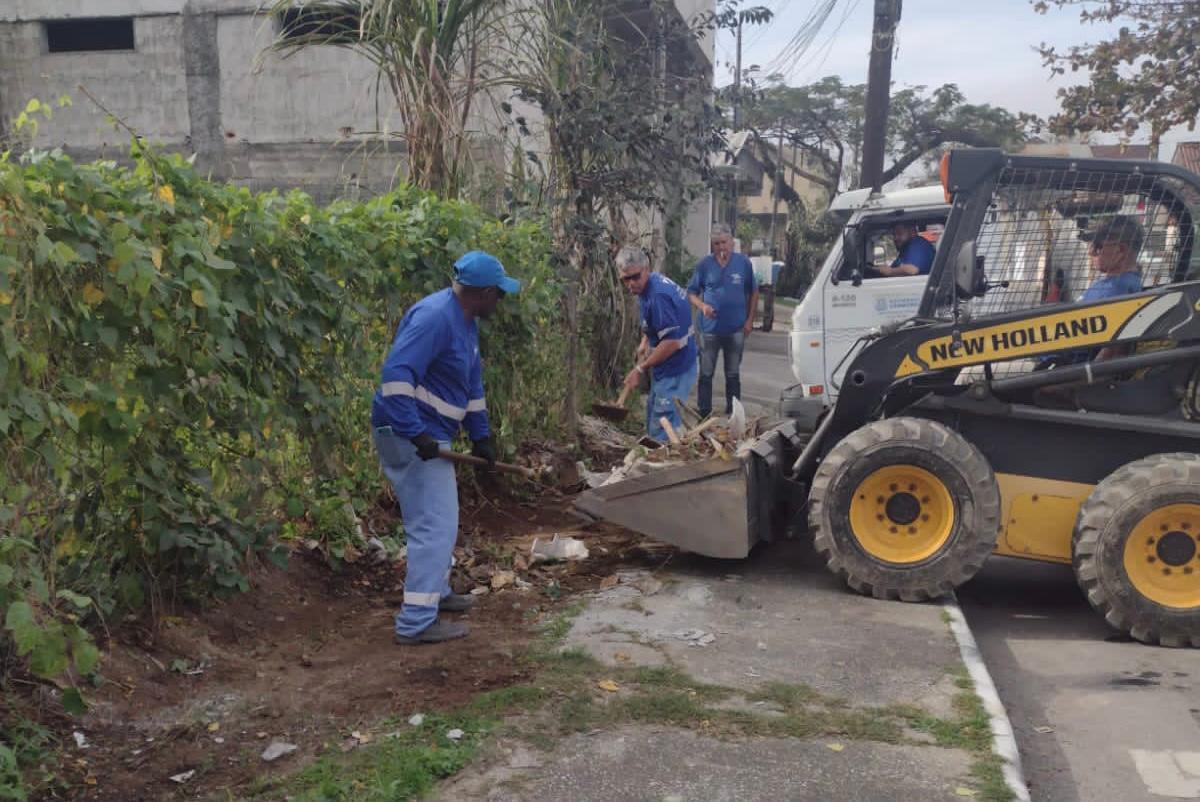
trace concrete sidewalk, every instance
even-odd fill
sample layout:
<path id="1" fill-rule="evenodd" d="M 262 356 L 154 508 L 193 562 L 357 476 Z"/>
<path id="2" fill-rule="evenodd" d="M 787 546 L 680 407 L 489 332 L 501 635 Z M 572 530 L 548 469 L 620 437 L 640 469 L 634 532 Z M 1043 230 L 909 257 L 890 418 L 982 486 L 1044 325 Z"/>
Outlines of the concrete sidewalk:
<path id="1" fill-rule="evenodd" d="M 987 721 L 963 679 L 960 655 L 941 607 L 875 601 L 848 593 L 804 543 L 788 542 L 759 548 L 750 560 L 733 562 L 678 555 L 662 570 L 622 573 L 620 584 L 593 597 L 567 633 L 563 649 L 582 649 L 623 680 L 618 691 L 597 691 L 609 708 L 623 703 L 631 715 L 609 715 L 601 725 L 531 749 L 512 729 L 493 743 L 481 763 L 442 787 L 437 798 L 503 800 L 567 799 L 612 802 L 640 800 L 946 800 L 1008 798 L 991 755 Z"/>

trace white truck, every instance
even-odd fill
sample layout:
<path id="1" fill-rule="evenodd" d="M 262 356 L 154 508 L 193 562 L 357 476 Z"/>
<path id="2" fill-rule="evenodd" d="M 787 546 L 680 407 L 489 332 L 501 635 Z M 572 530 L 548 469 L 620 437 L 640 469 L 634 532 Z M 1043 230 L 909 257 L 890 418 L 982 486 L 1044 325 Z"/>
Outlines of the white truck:
<path id="1" fill-rule="evenodd" d="M 828 254 L 801 303 L 793 310 L 787 355 L 797 383 L 783 391 L 780 412 L 784 417 L 796 419 L 802 429 L 814 428 L 819 417 L 835 403 L 844 369 L 851 361 L 844 358 L 860 336 L 887 323 L 909 318 L 917 313 L 929 276 L 881 277 L 867 269 L 852 272 L 843 256 L 845 247 L 865 248 L 866 264 L 889 264 L 896 254 L 890 231 L 896 223 L 913 223 L 920 234 L 936 244 L 950 210 L 941 185 L 871 195 L 869 188 L 841 193 L 832 203 L 829 211 L 845 221 L 843 233 Z"/>

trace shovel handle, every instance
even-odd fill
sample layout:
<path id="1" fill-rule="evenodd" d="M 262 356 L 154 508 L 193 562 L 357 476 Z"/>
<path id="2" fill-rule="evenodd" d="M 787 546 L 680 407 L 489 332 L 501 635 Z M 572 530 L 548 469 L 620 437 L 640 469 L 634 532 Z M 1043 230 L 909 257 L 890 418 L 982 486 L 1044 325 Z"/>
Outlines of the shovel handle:
<path id="1" fill-rule="evenodd" d="M 617 407 L 623 407 L 631 391 L 631 387 L 625 386 L 622 389 L 615 403 Z"/>
<path id="2" fill-rule="evenodd" d="M 510 473 L 519 475 L 531 480 L 537 480 L 537 473 L 531 469 L 513 464 L 501 462 L 490 463 L 482 458 L 444 449 L 438 451 L 438 457 L 450 461 L 480 467 L 494 467 L 497 471 Z"/>

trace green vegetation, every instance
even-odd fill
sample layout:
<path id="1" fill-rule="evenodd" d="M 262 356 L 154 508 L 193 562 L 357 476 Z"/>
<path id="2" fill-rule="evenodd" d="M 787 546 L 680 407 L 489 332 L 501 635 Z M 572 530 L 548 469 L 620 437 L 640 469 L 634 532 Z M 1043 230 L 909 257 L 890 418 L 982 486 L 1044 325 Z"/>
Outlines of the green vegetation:
<path id="1" fill-rule="evenodd" d="M 489 406 L 497 433 L 509 447 L 530 430 L 554 433 L 562 398 L 562 343 L 554 324 L 559 294 L 549 265 L 547 236 L 538 223 L 504 224 L 465 202 L 445 201 L 409 187 L 364 203 L 342 202 L 319 208 L 305 194 L 258 193 L 205 181 L 182 159 L 157 156 L 134 146 L 132 169 L 103 162 L 82 166 L 57 153 L 30 153 L 19 162 L 0 160 L 0 423 L 6 475 L 0 494 L 0 659 L 42 677 L 79 684 L 97 668 L 98 654 L 85 627 L 147 605 L 159 611 L 173 601 L 247 589 L 246 562 L 257 554 L 282 559 L 281 538 L 314 537 L 336 558 L 356 534 L 357 517 L 374 504 L 380 487 L 369 431 L 369 407 L 380 364 L 400 314 L 418 297 L 448 285 L 452 260 L 470 248 L 486 248 L 499 256 L 527 285 L 484 330 Z M 77 689 L 64 696 L 68 709 L 83 709 Z"/>

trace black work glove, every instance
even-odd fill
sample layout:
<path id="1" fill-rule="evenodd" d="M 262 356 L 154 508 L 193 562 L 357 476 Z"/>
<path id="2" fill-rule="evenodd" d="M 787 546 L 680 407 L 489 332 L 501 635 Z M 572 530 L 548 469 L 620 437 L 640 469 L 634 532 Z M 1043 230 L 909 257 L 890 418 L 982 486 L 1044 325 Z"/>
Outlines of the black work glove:
<path id="1" fill-rule="evenodd" d="M 417 455 L 424 461 L 426 461 L 437 458 L 440 446 L 437 440 L 426 431 L 410 439 L 416 447 Z"/>
<path id="2" fill-rule="evenodd" d="M 489 468 L 493 469 L 496 461 L 496 453 L 494 443 L 491 437 L 473 441 L 472 455 L 485 460 L 489 463 Z"/>

